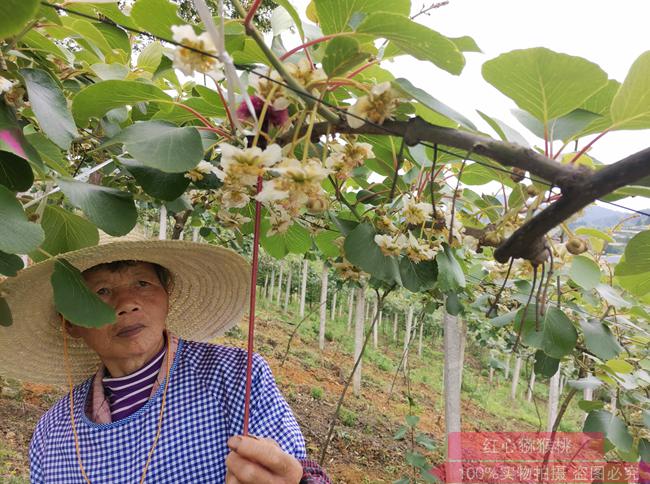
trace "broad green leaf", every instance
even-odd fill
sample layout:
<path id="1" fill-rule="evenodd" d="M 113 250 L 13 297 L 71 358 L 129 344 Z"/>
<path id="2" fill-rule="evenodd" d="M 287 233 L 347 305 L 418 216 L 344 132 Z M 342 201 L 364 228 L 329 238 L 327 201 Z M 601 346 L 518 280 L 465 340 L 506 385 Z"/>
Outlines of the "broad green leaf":
<path id="1" fill-rule="evenodd" d="M 314 236 L 314 241 L 319 250 L 322 252 L 325 257 L 334 258 L 338 257 L 340 254 L 340 250 L 338 246 L 333 241 L 342 236 L 340 232 L 333 230 L 323 230 Z"/>
<path id="2" fill-rule="evenodd" d="M 534 370 L 536 374 L 551 378 L 558 371 L 560 360 L 556 358 L 551 357 L 545 354 L 542 350 L 538 350 L 535 354 Z"/>
<path id="3" fill-rule="evenodd" d="M 650 230 L 646 230 L 638 233 L 626 244 L 624 259 L 615 267 L 615 276 L 626 276 L 650 272 Z"/>
<path id="4" fill-rule="evenodd" d="M 189 184 L 190 180 L 182 173 L 167 173 L 147 166 L 135 160 L 123 158 L 119 160 L 133 176 L 146 193 L 158 199 L 166 201 L 171 201 L 176 199 L 182 195 Z"/>
<path id="5" fill-rule="evenodd" d="M 650 273 L 643 273 L 627 276 L 617 276 L 617 280 L 620 285 L 636 297 L 644 297 L 645 295 L 650 293 Z"/>
<path id="6" fill-rule="evenodd" d="M 164 39 L 172 39 L 171 25 L 185 25 L 187 22 L 181 19 L 177 14 L 178 7 L 168 0 L 137 0 L 133 6 L 130 16 L 137 25 L 142 29 Z"/>
<path id="7" fill-rule="evenodd" d="M 637 58 L 630 69 L 623 83 L 614 98 L 610 109 L 614 129 L 645 129 L 650 128 L 650 97 L 648 94 L 650 91 L 650 51 L 646 51 Z"/>
<path id="8" fill-rule="evenodd" d="M 40 225 L 29 222 L 25 213 L 20 203 L 15 197 L 14 193 L 0 184 L 0 251 L 10 254 L 25 254 L 34 250 L 41 244 L 44 238 L 44 233 Z"/>
<path id="9" fill-rule="evenodd" d="M 527 112 L 523 110 L 517 109 L 512 109 L 511 112 L 516 119 L 534 135 L 541 139 L 545 139 L 545 132 L 543 123 Z"/>
<path id="10" fill-rule="evenodd" d="M 613 359 L 606 362 L 605 365 L 610 369 L 616 373 L 624 374 L 628 374 L 634 372 L 634 366 L 624 360 L 617 359 Z"/>
<path id="11" fill-rule="evenodd" d="M 484 185 L 491 182 L 500 180 L 501 176 L 498 172 L 484 165 L 476 163 L 473 163 L 464 167 L 461 177 L 461 182 L 466 185 L 473 186 L 477 186 Z"/>
<path id="12" fill-rule="evenodd" d="M 74 55 L 66 49 L 58 45 L 37 30 L 32 29 L 22 37 L 21 42 L 28 46 L 32 50 L 43 53 L 45 55 L 50 54 L 66 62 L 72 63 L 74 60 Z"/>
<path id="13" fill-rule="evenodd" d="M 419 263 L 415 263 L 405 256 L 401 258 L 399 265 L 400 275 L 403 286 L 410 291 L 415 293 L 431 289 L 436 284 L 437 278 L 437 266 L 435 261 L 423 261 Z"/>
<path id="14" fill-rule="evenodd" d="M 404 17 L 408 16 L 410 12 L 410 0 L 393 0 L 389 3 L 384 0 L 315 0 L 315 4 L 319 25 L 324 34 L 329 34 L 353 30 L 355 25 L 363 18 L 370 13 L 386 11 L 392 12 Z"/>
<path id="15" fill-rule="evenodd" d="M 26 68 L 19 71 L 24 79 L 31 106 L 42 129 L 48 137 L 64 150 L 69 149 L 71 143 L 78 135 L 76 125 L 68 108 L 67 101 L 63 93 L 52 77 L 45 70 Z"/>
<path id="16" fill-rule="evenodd" d="M 0 184 L 15 192 L 21 192 L 28 191 L 34 181 L 34 175 L 30 164 L 22 158 L 14 154 L 7 151 L 0 151 Z"/>
<path id="17" fill-rule="evenodd" d="M 591 389 L 595 389 L 603 385 L 602 381 L 592 375 L 587 376 L 578 380 L 568 380 L 567 383 L 570 387 L 580 390 Z"/>
<path id="18" fill-rule="evenodd" d="M 453 316 L 456 316 L 462 313 L 464 310 L 462 303 L 461 303 L 457 293 L 453 292 L 447 294 L 445 298 L 445 309 L 447 313 Z"/>
<path id="19" fill-rule="evenodd" d="M 111 48 L 115 50 L 120 50 L 126 54 L 131 55 L 131 44 L 127 32 L 117 26 L 101 22 L 97 22 L 92 24 L 104 37 Z"/>
<path id="20" fill-rule="evenodd" d="M 489 320 L 490 324 L 496 327 L 502 327 L 507 325 L 514 321 L 518 313 L 519 315 L 519 310 L 514 310 L 499 316 L 495 317 Z"/>
<path id="21" fill-rule="evenodd" d="M 202 160 L 203 152 L 201 137 L 197 129 L 193 127 L 179 127 L 163 121 L 142 121 L 129 126 L 103 144 L 102 148 L 117 143 L 122 143 L 133 158 L 147 166 L 169 173 L 180 173 L 192 169 Z"/>
<path id="22" fill-rule="evenodd" d="M 401 284 L 400 274 L 397 259 L 394 257 L 388 257 L 383 254 L 374 240 L 376 233 L 374 227 L 369 223 L 365 222 L 360 224 L 347 235 L 345 240 L 344 247 L 346 257 L 353 265 L 357 266 L 374 277 L 389 284 L 395 283 Z"/>
<path id="23" fill-rule="evenodd" d="M 130 16 L 124 14 L 120 9 L 117 2 L 101 3 L 95 2 L 91 4 L 85 4 L 75 3 L 74 10 L 86 14 L 95 16 L 99 13 L 118 24 L 130 28 L 137 28 L 137 25 L 135 24 Z"/>
<path id="24" fill-rule="evenodd" d="M 607 361 L 619 355 L 623 349 L 614 336 L 607 325 L 596 319 L 588 320 L 580 320 L 580 324 L 583 332 L 586 348 L 603 361 Z"/>
<path id="25" fill-rule="evenodd" d="M 109 235 L 120 236 L 129 233 L 135 225 L 137 217 L 137 213 L 132 194 L 112 188 L 71 180 L 58 179 L 58 183 L 62 191 L 72 204 L 83 211 L 90 221 Z"/>
<path id="26" fill-rule="evenodd" d="M 323 68 L 329 77 L 342 76 L 352 69 L 366 60 L 369 55 L 361 51 L 359 42 L 355 39 L 348 37 L 338 37 L 328 41 L 325 51 L 325 55 L 322 62 Z"/>
<path id="27" fill-rule="evenodd" d="M 8 254 L 0 251 L 0 274 L 5 276 L 12 277 L 16 275 L 18 271 L 22 269 L 24 266 L 22 259 L 18 256 L 14 254 Z"/>
<path id="28" fill-rule="evenodd" d="M 105 55 L 111 52 L 112 48 L 104 36 L 97 27 L 87 20 L 73 16 L 66 16 L 62 18 L 64 26 L 68 27 L 78 35 L 90 43 Z"/>
<path id="29" fill-rule="evenodd" d="M 108 64 L 102 63 L 94 64 L 90 66 L 93 71 L 102 81 L 119 80 L 124 80 L 128 76 L 129 72 L 129 68 L 123 64 L 117 63 Z"/>
<path id="30" fill-rule="evenodd" d="M 12 314 L 7 302 L 4 298 L 0 296 L 0 326 L 8 327 L 12 325 L 13 321 Z"/>
<path id="31" fill-rule="evenodd" d="M 611 127 L 612 123 L 610 108 L 614 97 L 618 91 L 621 85 L 617 80 L 610 79 L 607 84 L 584 102 L 579 108 L 597 114 L 601 116 L 588 125 L 579 136 L 584 136 L 588 134 L 599 133 Z"/>
<path id="32" fill-rule="evenodd" d="M 308 231 L 303 227 L 298 224 L 293 223 L 285 233 L 268 236 L 266 234 L 268 228 L 263 227 L 261 231 L 262 235 L 260 240 L 262 247 L 274 257 L 280 259 L 289 253 L 293 253 L 304 254 L 311 248 L 312 242 Z"/>
<path id="33" fill-rule="evenodd" d="M 641 197 L 650 198 L 650 187 L 644 186 L 630 185 L 618 189 L 611 193 L 607 195 L 600 198 L 600 200 L 605 201 L 616 201 L 628 197 Z"/>
<path id="34" fill-rule="evenodd" d="M 599 295 L 607 301 L 607 303 L 615 307 L 627 307 L 631 306 L 631 303 L 621 297 L 618 291 L 611 286 L 607 284 L 602 283 L 597 285 L 595 289 L 599 294 Z M 646 283 L 650 282 L 650 280 L 645 273 L 640 275 L 640 276 L 645 279 Z M 622 277 L 618 279 L 622 286 L 627 288 L 622 282 Z M 630 276 L 633 277 L 638 277 L 636 276 Z"/>
<path id="35" fill-rule="evenodd" d="M 69 174 L 68 171 L 68 161 L 64 159 L 61 149 L 45 136 L 39 132 L 25 136 L 30 145 L 33 145 L 39 160 L 39 165 L 43 170 L 43 160 L 47 166 L 55 170 L 60 174 L 65 175 Z"/>
<path id="36" fill-rule="evenodd" d="M 413 85 L 408 79 L 402 78 L 398 78 L 393 82 L 396 84 L 407 94 L 430 109 L 454 121 L 460 125 L 471 130 L 476 130 L 476 126 L 467 118 L 453 109 L 433 97 L 427 92 Z"/>
<path id="37" fill-rule="evenodd" d="M 586 432 L 602 433 L 603 437 L 619 450 L 628 453 L 631 449 L 633 440 L 623 420 L 604 410 L 596 410 L 589 413 L 585 421 L 583 431 Z"/>
<path id="38" fill-rule="evenodd" d="M 132 105 L 146 101 L 171 101 L 171 98 L 160 89 L 154 85 L 136 81 L 110 80 L 90 85 L 83 89 L 73 98 L 72 109 L 75 119 L 80 125 L 85 125 L 91 117 L 101 118 L 110 110 L 121 106 Z"/>
<path id="39" fill-rule="evenodd" d="M 202 97 L 192 97 L 182 101 L 182 105 L 186 106 L 206 117 L 217 117 L 222 118 L 226 116 L 226 112 L 220 100 L 211 102 Z M 164 106 L 151 118 L 154 120 L 168 121 L 178 125 L 192 121 L 196 121 L 197 117 L 194 113 L 183 107 L 179 104 Z"/>
<path id="40" fill-rule="evenodd" d="M 435 31 L 396 13 L 380 12 L 374 12 L 366 16 L 356 30 L 359 34 L 367 34 L 393 41 L 396 46 L 417 59 L 430 61 L 439 67 L 453 74 L 460 74 L 465 64 L 465 59 L 463 55 L 451 40 Z"/>
<path id="41" fill-rule="evenodd" d="M 596 287 L 600 283 L 601 273 L 598 264 L 588 257 L 579 255 L 574 256 L 569 274 L 572 280 L 586 290 L 590 290 Z"/>
<path id="42" fill-rule="evenodd" d="M 584 411 L 588 413 L 594 410 L 599 410 L 603 408 L 604 406 L 604 402 L 597 400 L 599 401 L 580 400 L 578 403 L 579 408 Z"/>
<path id="43" fill-rule="evenodd" d="M 37 0 L 3 0 L 0 4 L 0 40 L 14 35 L 20 32 L 30 20 L 36 16 L 40 2 Z"/>
<path id="44" fill-rule="evenodd" d="M 276 4 L 284 8 L 288 12 L 292 19 L 298 31 L 300 38 L 304 39 L 305 36 L 302 24 L 302 22 L 298 13 L 291 3 L 287 0 L 274 0 Z"/>
<path id="45" fill-rule="evenodd" d="M 437 279 L 441 290 L 446 293 L 458 292 L 466 286 L 465 276 L 462 269 L 451 248 L 447 244 L 443 244 L 444 250 L 438 252 L 436 256 L 436 260 L 438 268 L 438 275 Z"/>
<path id="46" fill-rule="evenodd" d="M 510 98 L 522 109 L 531 114 L 545 125 L 551 120 L 565 115 L 577 108 L 607 83 L 607 74 L 597 65 L 583 58 L 557 53 L 545 48 L 533 48 L 522 50 L 515 50 L 504 54 L 483 64 L 482 71 L 484 78 L 497 89 Z"/>
<path id="47" fill-rule="evenodd" d="M 154 73 L 160 64 L 162 59 L 163 49 L 162 45 L 158 40 L 147 45 L 140 53 L 137 60 L 137 67 L 146 71 Z"/>
<path id="48" fill-rule="evenodd" d="M 481 50 L 474 39 L 468 36 L 464 36 L 460 37 L 454 38 L 449 38 L 456 46 L 461 52 L 474 52 L 481 53 Z"/>
<path id="49" fill-rule="evenodd" d="M 581 133 L 588 126 L 592 124 L 602 116 L 582 109 L 576 109 L 565 115 L 550 122 L 549 130 L 550 134 L 549 139 L 556 140 L 562 140 L 564 141 L 573 139 Z"/>
<path id="50" fill-rule="evenodd" d="M 477 112 L 495 131 L 501 140 L 518 144 L 525 147 L 529 147 L 529 143 L 521 134 L 499 119 L 491 117 L 477 109 Z"/>
<path id="51" fill-rule="evenodd" d="M 549 356 L 556 358 L 561 358 L 570 353 L 574 348 L 577 342 L 578 334 L 571 320 L 559 309 L 555 307 L 549 307 L 545 315 L 542 344 L 543 351 Z"/>
<path id="52" fill-rule="evenodd" d="M 582 235 L 586 235 L 590 237 L 594 237 L 602 240 L 606 242 L 612 243 L 616 240 L 609 235 L 599 230 L 593 228 L 585 227 L 580 227 L 575 230 L 575 234 Z"/>
<path id="53" fill-rule="evenodd" d="M 51 282 L 53 289 L 55 307 L 67 320 L 76 325 L 91 328 L 95 328 L 114 323 L 116 319 L 115 310 L 105 303 L 87 287 L 79 270 L 62 257 L 55 261 Z"/>
<path id="54" fill-rule="evenodd" d="M 99 237 L 97 227 L 88 221 L 74 214 L 59 207 L 53 206 L 47 206 L 43 214 L 41 225 L 45 233 L 45 239 L 41 247 L 45 251 L 51 255 L 56 255 L 90 246 L 98 245 Z M 48 257 L 37 251 L 30 254 L 30 256 L 34 261 L 38 262 L 46 259 Z"/>

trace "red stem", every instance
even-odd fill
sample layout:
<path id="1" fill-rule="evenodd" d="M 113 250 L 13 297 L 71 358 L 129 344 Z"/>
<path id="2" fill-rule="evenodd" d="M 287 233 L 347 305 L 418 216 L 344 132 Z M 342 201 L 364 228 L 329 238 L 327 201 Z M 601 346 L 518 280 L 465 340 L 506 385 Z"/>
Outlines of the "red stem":
<path id="1" fill-rule="evenodd" d="M 252 20 L 255 14 L 261 3 L 261 0 L 254 0 L 253 4 L 251 6 L 244 20 L 244 27 L 247 28 L 249 27 Z"/>
<path id="2" fill-rule="evenodd" d="M 199 126 L 195 129 L 201 130 L 210 131 L 218 134 L 224 137 L 228 138 L 233 139 L 232 135 L 219 128 L 213 127 Z"/>
<path id="3" fill-rule="evenodd" d="M 371 61 L 352 72 L 346 76 L 349 79 L 353 78 L 364 70 L 370 67 L 378 62 L 376 59 Z"/>
<path id="4" fill-rule="evenodd" d="M 315 39 L 302 44 L 288 51 L 280 57 L 280 60 L 283 61 L 295 53 L 303 49 L 307 52 L 306 48 L 319 43 L 324 42 L 336 37 L 341 36 L 341 33 L 335 33 L 337 34 L 332 34 L 324 36 L 320 38 Z"/>
<path id="5" fill-rule="evenodd" d="M 252 381 L 252 367 L 254 336 L 256 295 L 258 268 L 259 242 L 260 238 L 261 212 L 261 203 L 256 200 L 255 207 L 255 214 L 254 237 L 251 275 L 250 292 L 249 321 L 247 352 L 247 363 L 243 425 L 243 436 L 248 435 L 248 427 L 250 411 L 250 401 Z M 258 177 L 257 184 L 257 193 L 259 194 L 262 189 L 262 177 Z"/>
<path id="6" fill-rule="evenodd" d="M 233 121 L 231 111 L 230 113 L 230 108 L 223 94 L 222 90 L 220 86 L 216 81 L 215 83 L 219 96 L 226 112 L 230 125 L 233 130 L 235 129 L 235 125 Z"/>
<path id="7" fill-rule="evenodd" d="M 582 156 L 589 149 L 592 145 L 606 134 L 609 130 L 605 130 L 597 136 L 591 141 L 579 152 L 573 157 L 569 163 L 570 164 L 572 164 Z"/>
<path id="8" fill-rule="evenodd" d="M 214 128 L 214 126 L 210 121 L 197 111 L 194 109 L 182 103 L 173 103 L 176 105 L 186 110 L 196 116 L 205 126 L 210 128 Z"/>

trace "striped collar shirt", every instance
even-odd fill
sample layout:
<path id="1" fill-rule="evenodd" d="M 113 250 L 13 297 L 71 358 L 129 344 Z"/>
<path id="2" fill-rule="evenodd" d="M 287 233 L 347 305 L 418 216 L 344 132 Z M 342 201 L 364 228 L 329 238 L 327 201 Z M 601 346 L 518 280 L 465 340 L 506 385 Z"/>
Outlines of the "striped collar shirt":
<path id="1" fill-rule="evenodd" d="M 102 380 L 105 394 L 108 398 L 112 421 L 116 421 L 122 419 L 131 415 L 141 408 L 148 400 L 162 364 L 166 350 L 166 346 L 164 343 L 162 349 L 140 369 L 128 375 L 120 377 L 103 376 Z"/>

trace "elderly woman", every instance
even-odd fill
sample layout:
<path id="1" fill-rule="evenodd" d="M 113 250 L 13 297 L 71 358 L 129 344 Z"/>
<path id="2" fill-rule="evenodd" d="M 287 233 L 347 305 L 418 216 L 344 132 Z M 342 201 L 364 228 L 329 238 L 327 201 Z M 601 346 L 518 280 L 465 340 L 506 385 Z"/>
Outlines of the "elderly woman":
<path id="1" fill-rule="evenodd" d="M 0 344 L 9 351 L 0 352 L 0 373 L 6 376 L 46 383 L 70 382 L 70 394 L 56 403 L 39 421 L 30 446 L 31 481 L 37 483 L 131 483 L 135 482 L 176 483 L 220 482 L 233 483 L 324 483 L 329 481 L 318 465 L 306 460 L 304 440 L 292 412 L 278 390 L 265 360 L 254 354 L 249 427 L 251 436 L 243 438 L 246 351 L 204 342 L 226 331 L 240 320 L 246 304 L 251 270 L 242 256 L 221 247 L 177 241 L 121 241 L 67 253 L 65 259 L 80 270 L 87 286 L 116 311 L 116 322 L 96 329 L 72 324 L 55 312 L 50 278 L 53 260 L 33 265 L 0 285 L 13 313 L 14 325 L 0 330 Z"/>

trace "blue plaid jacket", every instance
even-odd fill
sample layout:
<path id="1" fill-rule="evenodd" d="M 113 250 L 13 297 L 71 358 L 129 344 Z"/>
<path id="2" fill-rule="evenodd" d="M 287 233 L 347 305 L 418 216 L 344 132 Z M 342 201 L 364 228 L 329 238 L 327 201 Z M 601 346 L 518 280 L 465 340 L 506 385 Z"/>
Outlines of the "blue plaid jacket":
<path id="1" fill-rule="evenodd" d="M 146 483 L 216 483 L 225 481 L 225 458 L 229 451 L 226 442 L 230 436 L 242 433 L 243 421 L 246 352 L 240 349 L 181 340 L 172 364 L 161 433 L 146 476 Z M 143 407 L 127 418 L 108 424 L 96 424 L 87 417 L 84 410 L 92 382 L 92 377 L 73 389 L 76 426 L 84 468 L 92 484 L 139 482 L 156 433 L 164 383 Z M 32 483 L 84 483 L 77 459 L 70 417 L 70 402 L 67 396 L 57 402 L 40 420 L 32 438 L 29 454 Z M 254 435 L 273 438 L 288 453 L 301 460 L 306 458 L 304 439 L 292 412 L 278 390 L 268 365 L 261 356 L 254 354 L 249 432 Z"/>

